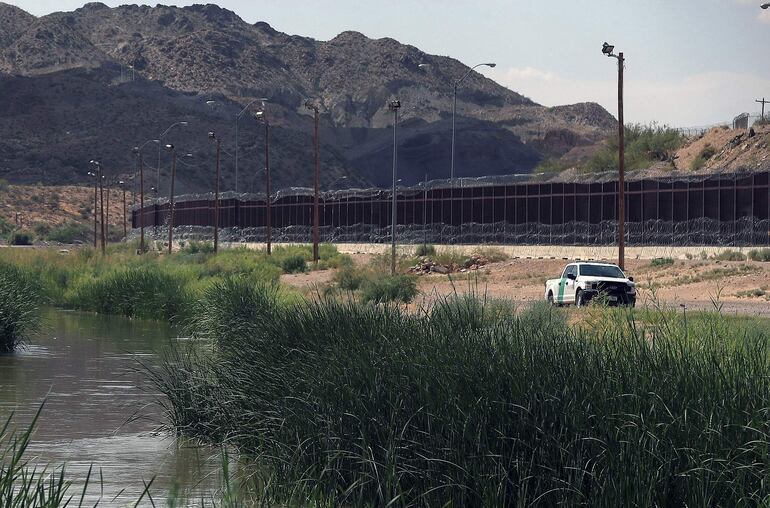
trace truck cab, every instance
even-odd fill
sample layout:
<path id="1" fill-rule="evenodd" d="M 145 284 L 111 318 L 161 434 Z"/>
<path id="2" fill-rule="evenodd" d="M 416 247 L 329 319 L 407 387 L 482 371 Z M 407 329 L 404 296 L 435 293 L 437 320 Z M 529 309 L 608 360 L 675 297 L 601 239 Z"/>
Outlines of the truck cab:
<path id="1" fill-rule="evenodd" d="M 607 263 L 591 262 L 577 262 L 566 265 L 560 278 L 547 280 L 545 284 L 545 297 L 547 301 L 555 305 L 564 305 L 573 304 L 579 307 L 585 305 L 597 297 L 601 297 L 604 302 L 610 305 L 622 305 L 635 306 L 636 300 L 636 288 L 633 278 L 628 278 L 617 265 Z"/>

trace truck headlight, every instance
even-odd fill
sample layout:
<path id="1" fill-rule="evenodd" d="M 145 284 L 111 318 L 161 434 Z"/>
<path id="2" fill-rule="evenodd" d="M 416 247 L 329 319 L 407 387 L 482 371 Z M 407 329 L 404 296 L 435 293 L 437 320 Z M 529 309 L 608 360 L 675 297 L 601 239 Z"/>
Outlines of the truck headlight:
<path id="1" fill-rule="evenodd" d="M 631 284 L 629 284 L 627 289 L 627 293 L 632 294 L 636 293 L 635 292 L 635 285 Z"/>
<path id="2" fill-rule="evenodd" d="M 589 290 L 593 290 L 597 288 L 597 283 L 595 282 L 587 282 L 586 285 L 586 289 Z"/>

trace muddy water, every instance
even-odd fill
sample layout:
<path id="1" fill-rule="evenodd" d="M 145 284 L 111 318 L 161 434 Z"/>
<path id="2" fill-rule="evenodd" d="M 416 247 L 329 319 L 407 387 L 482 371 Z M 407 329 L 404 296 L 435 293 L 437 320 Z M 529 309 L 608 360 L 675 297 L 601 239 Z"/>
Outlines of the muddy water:
<path id="1" fill-rule="evenodd" d="M 172 341 L 179 340 L 174 330 L 165 324 L 54 310 L 45 313 L 44 329 L 21 351 L 11 355 L 0 355 L 0 419 L 14 411 L 17 426 L 26 426 L 45 401 L 29 455 L 36 463 L 59 465 L 66 462 L 66 470 L 75 482 L 72 493 L 80 493 L 82 479 L 93 464 L 92 484 L 88 497 L 91 506 L 101 497 L 100 505 L 125 505 L 136 501 L 144 490 L 144 483 L 154 479 L 150 492 L 160 506 L 172 489 L 177 489 L 193 500 L 211 499 L 219 484 L 220 459 L 218 450 L 182 442 L 158 430 L 165 419 L 157 402 L 160 396 L 146 378 L 141 364 L 152 365 L 158 362 L 158 353 Z"/>

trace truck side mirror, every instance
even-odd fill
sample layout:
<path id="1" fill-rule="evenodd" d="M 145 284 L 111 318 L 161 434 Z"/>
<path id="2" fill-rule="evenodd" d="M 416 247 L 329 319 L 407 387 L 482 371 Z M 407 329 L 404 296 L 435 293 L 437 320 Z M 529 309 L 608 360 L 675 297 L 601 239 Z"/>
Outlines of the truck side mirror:
<path id="1" fill-rule="evenodd" d="M 576 275 L 572 273 L 568 274 L 567 275 L 567 279 L 572 280 L 576 280 Z"/>
<path id="2" fill-rule="evenodd" d="M 629 281 L 634 282 L 634 277 L 630 276 L 632 277 L 628 277 L 628 279 Z"/>

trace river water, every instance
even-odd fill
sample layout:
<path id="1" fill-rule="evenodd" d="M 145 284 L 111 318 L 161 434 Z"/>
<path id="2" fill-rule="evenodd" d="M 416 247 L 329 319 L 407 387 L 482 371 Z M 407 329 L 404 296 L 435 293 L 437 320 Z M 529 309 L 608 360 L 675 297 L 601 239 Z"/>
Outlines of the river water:
<path id="1" fill-rule="evenodd" d="M 157 363 L 159 353 L 173 341 L 178 340 L 176 331 L 167 324 L 57 310 L 46 310 L 43 330 L 32 339 L 22 351 L 9 355 L 0 355 L 0 417 L 4 421 L 13 411 L 15 427 L 26 427 L 45 401 L 29 454 L 34 463 L 56 465 L 66 464 L 66 471 L 74 483 L 71 493 L 79 498 L 85 476 L 93 464 L 93 472 L 86 504 L 92 506 L 98 499 L 101 506 L 133 504 L 145 490 L 144 483 L 153 480 L 150 492 L 158 505 L 164 505 L 169 491 L 177 489 L 199 505 L 202 499 L 210 500 L 220 484 L 221 458 L 218 450 L 181 441 L 160 430 L 165 418 L 157 402 L 161 396 L 147 380 L 142 364 L 151 366 Z"/>

